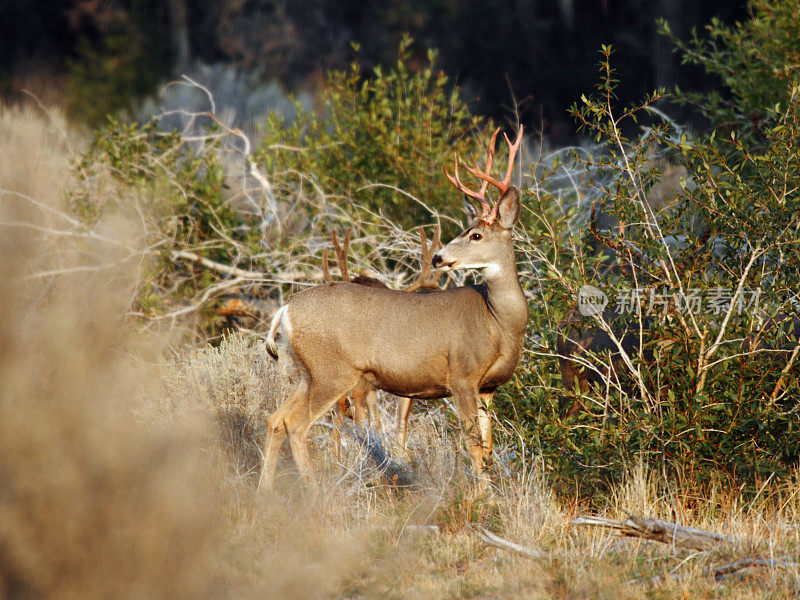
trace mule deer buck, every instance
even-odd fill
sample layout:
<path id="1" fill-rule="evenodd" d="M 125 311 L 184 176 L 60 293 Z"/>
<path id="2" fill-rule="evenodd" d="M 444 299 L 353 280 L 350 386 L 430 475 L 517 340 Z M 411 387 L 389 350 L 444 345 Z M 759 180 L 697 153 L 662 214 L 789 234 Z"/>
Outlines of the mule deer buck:
<path id="1" fill-rule="evenodd" d="M 419 399 L 453 398 L 466 440 L 474 473 L 482 490 L 488 482 L 483 474 L 483 462 L 491 448 L 487 423 L 479 423 L 479 400 L 489 401 L 496 388 L 511 377 L 521 353 L 529 309 L 517 276 L 512 230 L 520 215 L 520 193 L 510 184 L 514 160 L 522 139 L 522 127 L 514 144 L 505 136 L 509 149 L 507 172 L 501 181 L 491 176 L 497 130 L 490 140 L 485 168 L 467 167 L 468 171 L 483 182 L 479 190 L 470 189 L 459 180 L 459 160 L 456 155 L 454 175 L 444 174 L 464 195 L 479 200 L 483 211 L 478 215 L 473 205 L 465 198 L 469 227 L 432 257 L 431 266 L 445 270 L 482 269 L 486 282 L 421 295 L 348 283 L 315 287 L 295 295 L 273 318 L 267 340 L 268 352 L 276 359 L 278 352 L 277 336 L 280 329 L 284 345 L 301 378 L 288 400 L 268 418 L 262 482 L 272 485 L 280 449 L 287 433 L 296 465 L 303 475 L 309 472 L 307 437 L 310 426 L 336 403 L 338 399 L 364 381 L 377 388 L 401 396 Z M 486 196 L 489 183 L 501 194 L 493 208 Z"/>

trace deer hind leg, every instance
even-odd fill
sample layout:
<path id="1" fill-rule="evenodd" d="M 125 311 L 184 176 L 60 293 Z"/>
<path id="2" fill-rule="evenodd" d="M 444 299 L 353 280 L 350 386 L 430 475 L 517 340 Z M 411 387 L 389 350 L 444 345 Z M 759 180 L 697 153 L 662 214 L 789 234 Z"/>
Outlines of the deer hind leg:
<path id="1" fill-rule="evenodd" d="M 477 414 L 477 420 L 483 446 L 483 457 L 486 462 L 491 458 L 492 448 L 492 424 L 490 412 L 493 398 L 493 393 L 479 394 L 479 402 Z"/>
<path id="2" fill-rule="evenodd" d="M 478 395 L 476 390 L 463 386 L 459 389 L 453 389 L 453 398 L 455 406 L 458 412 L 469 453 L 475 478 L 479 492 L 485 492 L 488 487 L 488 479 L 483 472 L 484 450 L 484 445 L 478 421 Z"/>
<path id="3" fill-rule="evenodd" d="M 362 379 L 349 394 L 353 418 L 357 424 L 363 426 L 370 425 L 380 429 L 381 423 L 377 403 L 377 392 L 371 384 Z M 338 400 L 338 408 L 333 417 L 333 436 L 337 459 L 340 455 L 341 445 L 341 432 L 348 409 L 347 393 Z"/>
<path id="4" fill-rule="evenodd" d="M 285 428 L 290 441 L 293 457 L 299 472 L 305 476 L 309 475 L 311 470 L 307 444 L 308 433 L 314 422 L 322 416 L 343 396 L 350 390 L 354 388 L 358 380 L 358 375 L 353 376 L 341 375 L 329 379 L 313 378 L 304 397 L 299 399 L 286 412 L 284 418 Z"/>
<path id="5" fill-rule="evenodd" d="M 361 384 L 366 385 L 366 390 L 365 399 L 369 414 L 370 426 L 371 427 L 378 431 L 382 431 L 382 425 L 379 412 L 377 399 L 378 400 L 376 388 L 367 382 L 362 380 Z"/>
<path id="6" fill-rule="evenodd" d="M 368 398 L 370 390 L 372 386 L 364 380 L 360 380 L 356 386 L 349 393 L 351 404 L 353 411 L 353 417 L 356 423 L 361 426 L 366 426 L 369 421 L 369 405 L 370 399 Z"/>
<path id="7" fill-rule="evenodd" d="M 281 446 L 287 435 L 286 418 L 298 404 L 302 404 L 308 391 L 308 382 L 306 378 L 301 378 L 300 382 L 286 402 L 277 409 L 267 420 L 267 430 L 264 449 L 264 462 L 259 485 L 271 487 L 274 481 Z"/>
<path id="8" fill-rule="evenodd" d="M 354 419 L 359 425 L 372 427 L 379 430 L 381 429 L 381 422 L 377 405 L 377 391 L 370 383 L 362 378 L 350 393 L 350 397 L 353 408 Z"/>
<path id="9" fill-rule="evenodd" d="M 397 442 L 402 448 L 406 447 L 408 424 L 410 416 L 411 407 L 414 401 L 410 398 L 400 396 L 397 409 Z"/>

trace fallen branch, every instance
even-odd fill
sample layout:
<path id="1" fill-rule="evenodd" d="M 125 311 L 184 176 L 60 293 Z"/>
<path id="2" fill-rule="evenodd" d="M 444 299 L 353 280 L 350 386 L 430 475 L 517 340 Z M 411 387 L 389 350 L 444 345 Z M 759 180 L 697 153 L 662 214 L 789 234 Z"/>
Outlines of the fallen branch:
<path id="1" fill-rule="evenodd" d="M 643 538 L 679 547 L 701 550 L 708 550 L 721 543 L 728 544 L 740 543 L 742 540 L 735 538 L 654 519 L 644 519 L 630 514 L 627 519 L 623 521 L 594 516 L 582 516 L 572 520 L 571 524 L 593 526 L 610 528 L 618 531 L 621 536 Z"/>
<path id="2" fill-rule="evenodd" d="M 531 548 L 514 543 L 499 537 L 482 527 L 476 527 L 474 530 L 477 536 L 485 543 L 503 550 L 514 553 L 533 559 L 543 559 L 550 558 L 549 554 L 540 550 Z"/>
<path id="3" fill-rule="evenodd" d="M 747 558 L 729 564 L 717 566 L 709 570 L 709 573 L 713 575 L 716 580 L 719 581 L 730 575 L 742 570 L 758 567 L 774 568 L 779 567 L 796 569 L 800 567 L 800 563 L 790 561 L 783 559 L 773 559 Z"/>

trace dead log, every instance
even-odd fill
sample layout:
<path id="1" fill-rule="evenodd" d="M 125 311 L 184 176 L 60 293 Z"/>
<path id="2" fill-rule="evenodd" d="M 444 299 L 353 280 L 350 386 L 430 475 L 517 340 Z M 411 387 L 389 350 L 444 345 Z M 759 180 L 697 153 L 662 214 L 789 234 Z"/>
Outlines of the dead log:
<path id="1" fill-rule="evenodd" d="M 716 581 L 719 581 L 730 575 L 747 569 L 760 568 L 774 568 L 779 567 L 789 569 L 796 569 L 800 567 L 800 563 L 782 559 L 747 558 L 728 564 L 715 567 L 709 570 L 709 574 L 713 574 Z"/>
<path id="2" fill-rule="evenodd" d="M 679 547 L 700 550 L 708 550 L 720 544 L 736 544 L 744 541 L 739 539 L 698 529 L 690 528 L 659 520 L 642 518 L 629 514 L 628 518 L 623 521 L 594 516 L 582 516 L 572 520 L 570 524 L 604 527 L 616 530 L 621 536 L 643 538 Z"/>

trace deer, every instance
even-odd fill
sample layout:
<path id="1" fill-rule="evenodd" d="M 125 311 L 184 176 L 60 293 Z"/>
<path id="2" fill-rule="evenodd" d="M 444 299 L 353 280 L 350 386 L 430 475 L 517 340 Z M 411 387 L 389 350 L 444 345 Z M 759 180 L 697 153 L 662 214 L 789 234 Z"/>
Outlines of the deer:
<path id="1" fill-rule="evenodd" d="M 431 267 L 444 271 L 481 269 L 485 282 L 421 294 L 348 283 L 313 287 L 296 294 L 273 317 L 267 338 L 267 351 L 276 360 L 279 352 L 278 338 L 300 375 L 297 386 L 286 401 L 268 417 L 261 482 L 266 487 L 273 486 L 280 448 L 287 435 L 297 469 L 308 482 L 312 478 L 306 437 L 312 424 L 335 405 L 339 399 L 362 382 L 396 395 L 416 399 L 452 398 L 469 453 L 473 475 L 480 491 L 486 491 L 489 482 L 483 467 L 491 452 L 491 428 L 479 418 L 480 403 L 489 404 L 496 389 L 511 377 L 522 354 L 524 334 L 529 316 L 528 304 L 518 278 L 512 231 L 521 214 L 520 191 L 511 183 L 514 161 L 522 139 L 522 126 L 514 143 L 504 134 L 509 150 L 507 169 L 502 181 L 491 176 L 498 128 L 490 139 L 485 167 L 462 165 L 482 183 L 480 189 L 472 189 L 460 181 L 458 154 L 452 176 L 445 168 L 445 176 L 463 195 L 469 223 L 466 229 L 431 257 Z M 490 183 L 500 194 L 493 206 L 486 194 Z M 480 201 L 480 215 L 469 198 Z"/>

